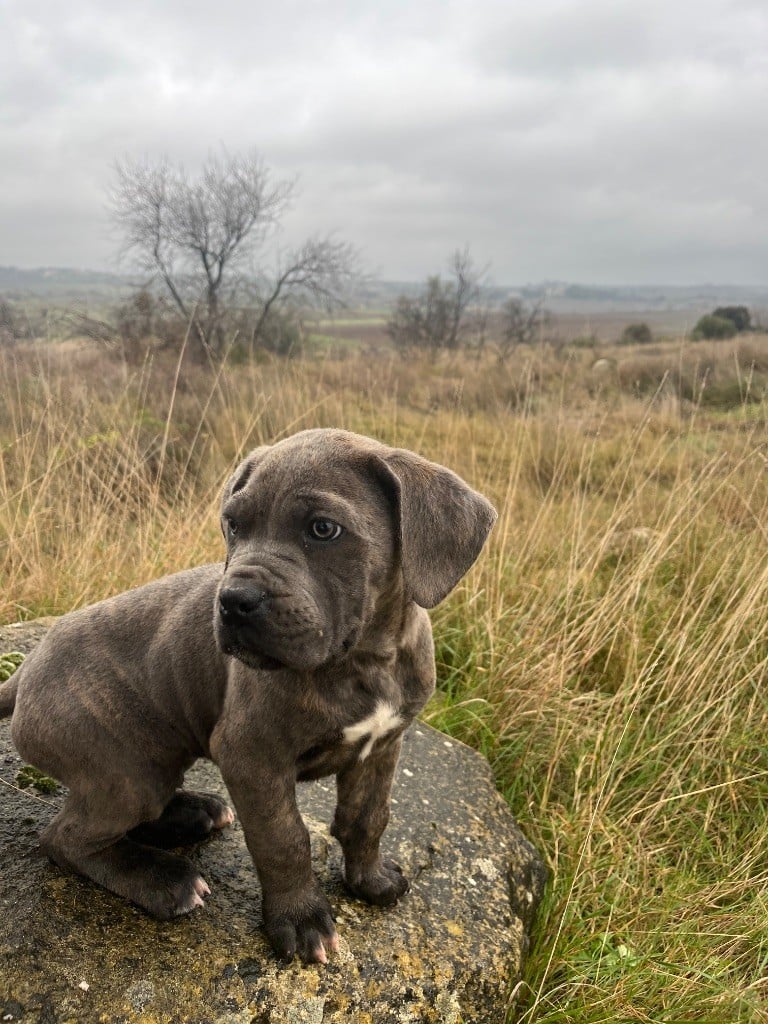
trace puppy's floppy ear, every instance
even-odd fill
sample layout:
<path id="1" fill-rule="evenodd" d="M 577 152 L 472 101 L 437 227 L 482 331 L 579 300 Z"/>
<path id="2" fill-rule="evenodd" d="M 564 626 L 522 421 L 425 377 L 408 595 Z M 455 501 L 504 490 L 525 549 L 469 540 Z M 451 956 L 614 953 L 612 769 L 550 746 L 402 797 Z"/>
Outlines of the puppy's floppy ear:
<path id="1" fill-rule="evenodd" d="M 385 471 L 385 481 L 394 492 L 399 513 L 401 560 L 406 592 L 418 605 L 431 609 L 443 600 L 476 560 L 497 517 L 496 511 L 487 499 L 471 488 L 452 471 L 403 449 L 392 449 L 390 454 L 379 455 L 377 460 Z"/>
<path id="2" fill-rule="evenodd" d="M 249 453 L 227 480 L 222 494 L 221 503 L 222 510 L 227 501 L 236 493 L 244 488 L 255 467 L 264 455 L 269 450 L 269 446 L 260 446 Z"/>

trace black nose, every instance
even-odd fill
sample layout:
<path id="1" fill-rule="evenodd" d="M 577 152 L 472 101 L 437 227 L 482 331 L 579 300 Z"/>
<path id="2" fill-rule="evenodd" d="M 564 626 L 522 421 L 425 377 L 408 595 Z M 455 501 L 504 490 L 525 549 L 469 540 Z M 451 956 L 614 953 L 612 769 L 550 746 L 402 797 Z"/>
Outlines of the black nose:
<path id="1" fill-rule="evenodd" d="M 268 595 L 265 591 L 251 585 L 241 584 L 234 584 L 222 590 L 219 596 L 219 614 L 223 620 L 232 623 L 245 621 L 257 615 L 262 615 L 267 610 L 268 602 Z"/>

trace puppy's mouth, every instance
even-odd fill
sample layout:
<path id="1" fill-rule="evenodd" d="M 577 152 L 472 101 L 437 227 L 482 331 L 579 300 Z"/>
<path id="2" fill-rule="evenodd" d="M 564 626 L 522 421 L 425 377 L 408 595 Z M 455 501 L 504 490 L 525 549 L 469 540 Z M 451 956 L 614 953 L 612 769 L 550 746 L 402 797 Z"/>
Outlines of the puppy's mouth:
<path id="1" fill-rule="evenodd" d="M 224 581 L 218 592 L 214 614 L 214 629 L 217 645 L 221 651 L 253 669 L 273 671 L 283 669 L 307 671 L 316 669 L 325 663 L 334 653 L 316 607 L 309 599 L 301 601 L 256 585 L 249 578 L 234 576 Z"/>
<path id="2" fill-rule="evenodd" d="M 215 625 L 215 634 L 217 645 L 222 653 L 236 659 L 251 669 L 271 671 L 286 669 L 305 669 L 309 666 L 307 656 L 308 652 L 305 644 L 297 646 L 282 642 L 263 629 L 246 626 L 233 626 L 222 622 L 220 618 Z M 303 657 L 296 657 L 297 653 Z"/>
<path id="3" fill-rule="evenodd" d="M 220 642 L 220 648 L 223 654 L 233 657 L 251 669 L 273 671 L 283 669 L 287 666 L 275 658 L 261 651 L 233 641 Z"/>
<path id="4" fill-rule="evenodd" d="M 246 581 L 236 579 L 219 590 L 215 615 L 215 635 L 217 644 L 222 653 L 235 658 L 250 668 L 261 670 L 274 670 L 286 668 L 285 662 L 275 656 L 274 645 L 265 626 L 265 620 L 272 606 L 272 595 L 267 591 Z"/>

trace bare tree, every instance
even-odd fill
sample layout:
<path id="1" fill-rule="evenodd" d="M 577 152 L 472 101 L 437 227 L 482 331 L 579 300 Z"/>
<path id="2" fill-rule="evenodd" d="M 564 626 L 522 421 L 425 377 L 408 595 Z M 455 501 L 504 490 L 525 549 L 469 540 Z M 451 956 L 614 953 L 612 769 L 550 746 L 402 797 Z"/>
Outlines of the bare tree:
<path id="1" fill-rule="evenodd" d="M 551 316 L 543 307 L 543 298 L 528 305 L 518 298 L 510 298 L 502 307 L 501 335 L 497 347 L 498 360 L 503 363 L 520 344 L 530 344 L 539 338 L 544 330 L 551 325 Z"/>
<path id="2" fill-rule="evenodd" d="M 475 268 L 468 248 L 454 252 L 450 262 L 452 278 L 444 282 L 439 275 L 429 277 L 421 293 L 417 297 L 400 296 L 386 327 L 396 348 L 403 352 L 419 349 L 436 353 L 439 349 L 456 350 L 464 342 L 471 327 L 470 308 L 479 299 L 481 274 Z"/>
<path id="3" fill-rule="evenodd" d="M 310 239 L 297 249 L 286 254 L 279 260 L 276 274 L 255 286 L 259 312 L 252 329 L 252 343 L 257 344 L 271 314 L 286 295 L 290 295 L 293 302 L 320 307 L 330 312 L 339 305 L 340 298 L 348 287 L 357 257 L 355 251 L 349 244 L 325 237 Z"/>
<path id="4" fill-rule="evenodd" d="M 183 167 L 171 165 L 168 161 L 122 161 L 116 165 L 116 181 L 110 196 L 114 219 L 124 234 L 123 253 L 132 256 L 141 268 L 161 281 L 181 315 L 191 324 L 201 352 L 219 358 L 225 347 L 224 317 L 239 295 L 248 292 L 255 303 L 253 336 L 256 340 L 269 315 L 288 295 L 307 301 L 322 299 L 327 307 L 341 301 L 343 286 L 352 278 L 355 255 L 352 248 L 326 238 L 308 241 L 284 266 L 271 274 L 265 265 L 264 245 L 275 232 L 295 193 L 293 181 L 273 181 L 270 172 L 254 154 L 245 156 L 209 157 L 197 178 L 191 178 Z"/>
<path id="5" fill-rule="evenodd" d="M 464 250 L 455 250 L 450 263 L 453 276 L 453 299 L 451 312 L 450 325 L 446 347 L 453 349 L 458 347 L 462 330 L 467 326 L 469 307 L 478 301 L 480 293 L 480 283 L 485 272 L 478 271 L 470 254 L 469 247 L 465 246 Z"/>

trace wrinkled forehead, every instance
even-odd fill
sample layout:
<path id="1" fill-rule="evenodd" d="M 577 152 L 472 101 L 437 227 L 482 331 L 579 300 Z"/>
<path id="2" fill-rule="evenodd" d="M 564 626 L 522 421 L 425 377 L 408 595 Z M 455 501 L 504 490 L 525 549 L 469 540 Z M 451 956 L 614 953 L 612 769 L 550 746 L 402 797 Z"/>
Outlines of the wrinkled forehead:
<path id="1" fill-rule="evenodd" d="M 386 504 L 383 492 L 376 482 L 370 467 L 372 452 L 369 446 L 355 443 L 354 436 L 318 437 L 311 431 L 256 452 L 250 464 L 234 483 L 231 502 L 237 505 L 245 504 L 259 507 L 264 510 L 286 504 L 326 505 L 329 513 L 335 503 L 343 507 L 347 505 L 359 510 L 381 511 Z"/>
<path id="2" fill-rule="evenodd" d="M 256 491 L 267 492 L 279 497 L 314 491 L 330 492 L 349 499 L 364 500 L 370 489 L 366 484 L 362 467 L 347 460 L 332 457 L 326 453 L 302 453 L 292 451 L 283 453 L 272 453 L 254 468 L 250 484 Z"/>

